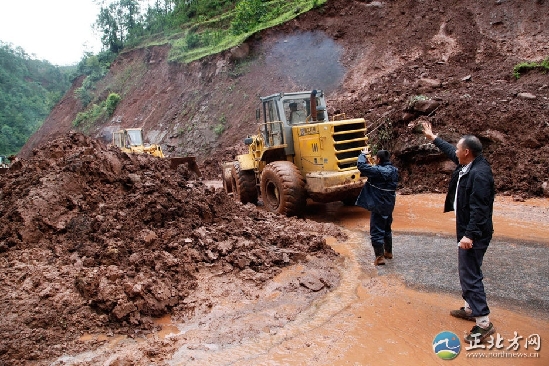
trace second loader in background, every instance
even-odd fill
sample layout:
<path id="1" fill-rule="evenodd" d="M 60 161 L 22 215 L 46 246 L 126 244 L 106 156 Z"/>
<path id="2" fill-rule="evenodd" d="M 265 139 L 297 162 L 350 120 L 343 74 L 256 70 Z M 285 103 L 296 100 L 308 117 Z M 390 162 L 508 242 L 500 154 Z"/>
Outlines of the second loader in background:
<path id="1" fill-rule="evenodd" d="M 364 118 L 346 119 L 344 114 L 336 115 L 329 121 L 323 91 L 314 90 L 291 93 L 279 93 L 260 98 L 262 103 L 262 109 L 256 112 L 256 119 L 260 120 L 257 134 L 246 138 L 244 142 L 249 148 L 249 153 L 236 156 L 236 161 L 223 163 L 223 184 L 226 191 L 243 203 L 257 203 L 260 194 L 265 208 L 270 211 L 290 216 L 301 214 L 308 198 L 318 202 L 342 201 L 349 205 L 353 204 L 366 181 L 360 174 L 356 166 L 359 153 L 367 146 L 366 123 Z"/>
<path id="2" fill-rule="evenodd" d="M 143 138 L 143 132 L 142 128 L 128 128 L 126 129 L 122 129 L 113 133 L 112 143 L 123 151 L 123 152 L 135 154 L 147 154 L 161 158 L 165 158 L 165 156 L 160 145 L 154 144 L 145 144 Z M 175 170 L 181 164 L 186 164 L 189 170 L 195 173 L 199 177 L 203 176 L 196 162 L 195 157 L 189 156 L 187 157 L 169 157 L 170 161 L 170 167 Z"/>
<path id="3" fill-rule="evenodd" d="M 0 155 L 0 174 L 3 174 L 7 172 L 10 166 L 12 160 L 16 159 L 15 158 L 13 155 L 9 157 L 3 156 L 5 155 Z"/>

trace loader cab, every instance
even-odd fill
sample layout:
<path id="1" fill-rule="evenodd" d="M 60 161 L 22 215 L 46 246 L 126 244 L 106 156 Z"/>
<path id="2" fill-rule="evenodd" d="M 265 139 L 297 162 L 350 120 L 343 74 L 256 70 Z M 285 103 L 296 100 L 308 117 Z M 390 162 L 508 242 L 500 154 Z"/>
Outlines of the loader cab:
<path id="1" fill-rule="evenodd" d="M 326 104 L 323 92 L 320 90 L 309 91 L 289 93 L 279 93 L 260 98 L 262 102 L 263 123 L 268 123 L 277 121 L 281 121 L 287 126 L 299 124 L 324 122 L 328 122 L 328 116 L 326 112 Z"/>
<path id="2" fill-rule="evenodd" d="M 124 148 L 128 149 L 132 147 L 143 146 L 143 136 L 141 128 L 134 128 L 132 129 L 124 129 L 114 132 L 113 133 L 113 145 L 114 145 L 120 148 Z"/>
<path id="3" fill-rule="evenodd" d="M 320 90 L 307 91 L 288 93 L 278 93 L 265 97 L 261 97 L 262 107 L 261 113 L 263 116 L 260 127 L 260 131 L 268 147 L 280 145 L 286 145 L 285 149 L 287 154 L 294 154 L 293 147 L 292 126 L 303 125 L 311 123 L 328 122 L 328 116 L 326 110 L 326 104 L 323 92 Z"/>

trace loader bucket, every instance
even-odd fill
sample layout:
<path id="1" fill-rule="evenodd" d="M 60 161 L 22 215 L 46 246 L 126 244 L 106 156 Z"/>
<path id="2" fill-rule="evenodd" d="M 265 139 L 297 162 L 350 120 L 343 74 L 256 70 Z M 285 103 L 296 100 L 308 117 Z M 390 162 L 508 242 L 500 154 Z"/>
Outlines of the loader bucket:
<path id="1" fill-rule="evenodd" d="M 0 175 L 5 174 L 8 170 L 10 168 L 0 168 Z"/>
<path id="2" fill-rule="evenodd" d="M 179 165 L 183 164 L 187 164 L 189 170 L 194 172 L 198 177 L 202 177 L 202 175 L 195 158 L 195 157 L 190 156 L 192 157 L 170 157 L 170 168 L 176 170 Z"/>

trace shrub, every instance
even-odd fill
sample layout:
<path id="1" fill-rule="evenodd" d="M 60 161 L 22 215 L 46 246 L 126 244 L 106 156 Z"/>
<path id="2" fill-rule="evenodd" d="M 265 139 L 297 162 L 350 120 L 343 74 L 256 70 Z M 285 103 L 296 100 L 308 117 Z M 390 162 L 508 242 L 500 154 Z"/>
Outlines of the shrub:
<path id="1" fill-rule="evenodd" d="M 110 93 L 106 101 L 106 111 L 110 117 L 112 115 L 121 99 L 120 95 L 119 95 L 115 93 Z"/>
<path id="2" fill-rule="evenodd" d="M 218 123 L 214 128 L 213 130 L 216 135 L 219 136 L 223 133 L 225 128 L 224 124 L 220 123 Z"/>
<path id="3" fill-rule="evenodd" d="M 191 30 L 190 29 L 185 38 L 185 45 L 186 49 L 192 49 L 198 47 L 200 43 L 200 35 Z"/>
<path id="4" fill-rule="evenodd" d="M 231 32 L 236 35 L 249 32 L 253 30 L 253 28 L 260 24 L 263 16 L 267 13 L 265 4 L 260 0 L 241 0 L 235 7 L 235 15 L 231 23 Z"/>
<path id="5" fill-rule="evenodd" d="M 93 104 L 93 106 L 86 111 L 84 112 L 79 112 L 76 117 L 76 118 L 73 122 L 73 126 L 78 127 L 82 125 L 86 122 L 90 123 L 96 120 L 102 115 L 104 110 L 103 106 L 97 105 L 98 104 Z"/>

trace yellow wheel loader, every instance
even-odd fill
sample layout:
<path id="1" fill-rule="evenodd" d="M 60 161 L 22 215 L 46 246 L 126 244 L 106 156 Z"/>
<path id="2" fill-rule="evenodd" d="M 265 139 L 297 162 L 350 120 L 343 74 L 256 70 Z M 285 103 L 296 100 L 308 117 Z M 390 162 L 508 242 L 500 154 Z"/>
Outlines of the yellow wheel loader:
<path id="1" fill-rule="evenodd" d="M 145 144 L 143 141 L 143 132 L 142 128 L 129 128 L 113 132 L 112 143 L 126 153 L 137 154 L 149 154 L 161 158 L 165 158 L 165 156 L 160 145 L 154 144 Z M 203 176 L 196 162 L 195 157 L 169 157 L 170 161 L 170 167 L 177 170 L 177 166 L 181 164 L 187 164 L 188 168 L 195 173 L 199 177 Z"/>
<path id="2" fill-rule="evenodd" d="M 324 93 L 320 90 L 299 92 L 274 94 L 266 97 L 260 97 L 262 107 L 255 112 L 258 125 L 258 134 L 245 138 L 244 143 L 249 147 L 249 153 L 236 156 L 236 161 L 222 163 L 223 186 L 227 192 L 243 203 L 257 203 L 260 195 L 265 208 L 270 211 L 289 216 L 301 214 L 308 198 L 318 202 L 342 201 L 353 205 L 367 178 L 361 177 L 356 165 L 359 153 L 367 146 L 366 123 L 364 118 L 346 119 L 344 114 L 336 115 L 330 120 L 327 113 Z"/>

